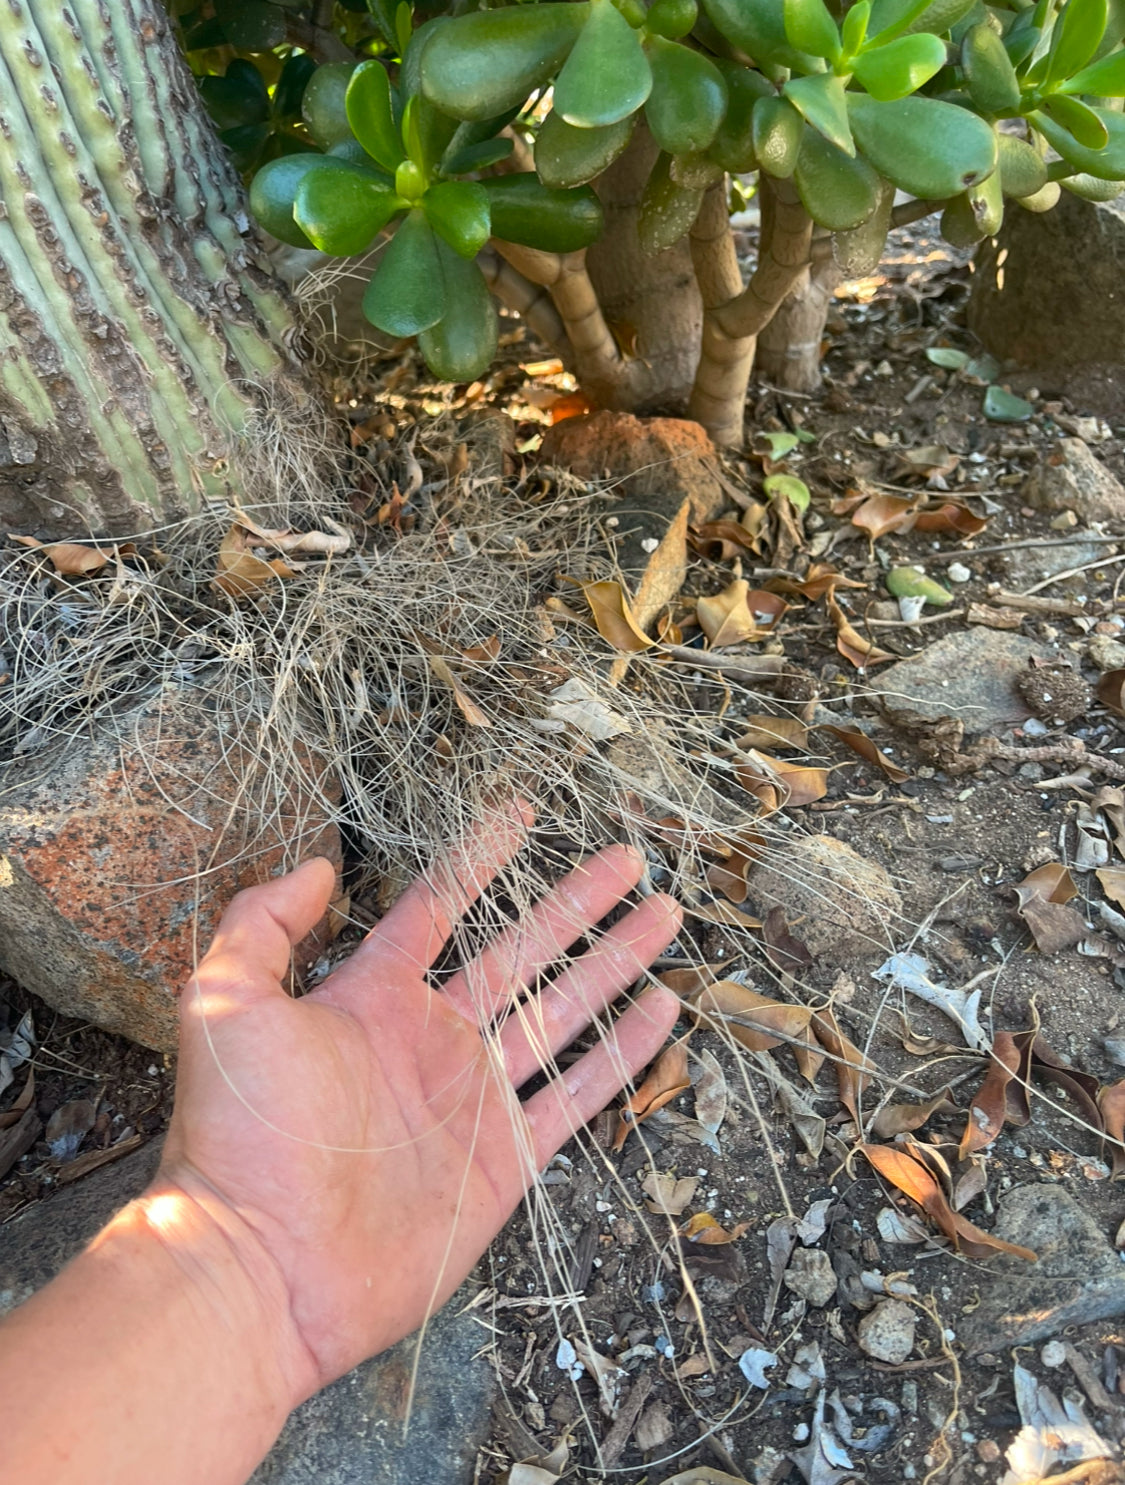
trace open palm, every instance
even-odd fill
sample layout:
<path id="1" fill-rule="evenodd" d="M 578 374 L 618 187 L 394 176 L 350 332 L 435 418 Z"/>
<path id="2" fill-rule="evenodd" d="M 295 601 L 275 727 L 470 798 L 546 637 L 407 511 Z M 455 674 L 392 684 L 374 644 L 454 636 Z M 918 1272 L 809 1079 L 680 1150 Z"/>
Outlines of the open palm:
<path id="1" fill-rule="evenodd" d="M 314 1362 L 316 1388 L 409 1332 L 452 1293 L 514 1208 L 538 1168 L 655 1054 L 679 1009 L 673 995 L 654 986 L 627 1008 L 606 1038 L 520 1105 L 515 1092 L 546 1065 L 660 953 L 678 931 L 679 911 L 670 898 L 649 896 L 537 994 L 519 998 L 635 885 L 643 868 L 629 848 L 612 846 L 576 869 L 437 992 L 426 977 L 459 917 L 524 843 L 528 820 L 510 805 L 452 851 L 425 879 L 414 883 L 350 958 L 314 993 L 295 1001 L 282 988 L 292 949 L 323 915 L 333 884 L 333 869 L 322 859 L 235 898 L 184 996 L 176 1105 L 161 1176 L 190 1195 L 199 1188 L 228 1205 L 282 1272 L 297 1333 Z"/>

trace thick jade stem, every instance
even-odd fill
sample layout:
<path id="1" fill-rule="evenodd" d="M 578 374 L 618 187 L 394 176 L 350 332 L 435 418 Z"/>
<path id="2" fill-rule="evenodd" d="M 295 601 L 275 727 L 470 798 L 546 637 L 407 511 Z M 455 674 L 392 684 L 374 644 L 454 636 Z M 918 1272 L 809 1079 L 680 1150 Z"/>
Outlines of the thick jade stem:
<path id="1" fill-rule="evenodd" d="M 226 495 L 231 479 L 231 453 L 266 380 L 284 376 L 295 365 L 285 345 L 294 332 L 288 309 L 251 237 L 240 185 L 209 125 L 165 14 L 156 0 L 9 0 L 0 29 L 0 516 L 6 527 L 45 534 L 120 533 L 152 529 Z"/>

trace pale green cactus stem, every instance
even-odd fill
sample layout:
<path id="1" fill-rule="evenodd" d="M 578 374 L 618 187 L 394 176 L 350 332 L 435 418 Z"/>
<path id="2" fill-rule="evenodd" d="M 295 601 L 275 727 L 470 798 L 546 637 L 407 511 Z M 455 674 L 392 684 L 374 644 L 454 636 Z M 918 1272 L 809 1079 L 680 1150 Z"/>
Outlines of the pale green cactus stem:
<path id="1" fill-rule="evenodd" d="M 264 384 L 293 365 L 286 349 L 293 322 L 249 232 L 240 186 L 209 126 L 163 10 L 152 0 L 9 0 L 0 29 L 0 515 L 5 525 L 55 534 L 120 533 L 150 529 L 228 495 L 231 453 Z"/>

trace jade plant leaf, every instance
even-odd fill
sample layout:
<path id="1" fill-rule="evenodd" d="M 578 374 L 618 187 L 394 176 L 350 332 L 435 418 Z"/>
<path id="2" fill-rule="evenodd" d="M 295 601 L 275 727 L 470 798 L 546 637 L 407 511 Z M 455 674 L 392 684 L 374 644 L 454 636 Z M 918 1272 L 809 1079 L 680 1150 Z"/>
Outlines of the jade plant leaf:
<path id="1" fill-rule="evenodd" d="M 207 76 L 199 79 L 199 88 L 210 115 L 218 129 L 225 130 L 267 122 L 270 112 L 270 99 L 266 85 L 257 67 L 245 59 L 236 58 L 229 65 L 224 76 Z"/>
<path id="2" fill-rule="evenodd" d="M 703 8 L 711 23 L 721 35 L 751 56 L 759 67 L 785 66 L 811 70 L 812 60 L 790 43 L 785 30 L 784 0 L 756 0 L 751 4 L 743 0 L 703 0 Z"/>
<path id="3" fill-rule="evenodd" d="M 1094 150 L 1078 142 L 1069 131 L 1043 112 L 1028 114 L 1028 120 L 1045 138 L 1064 160 L 1076 170 L 1104 180 L 1118 181 L 1125 178 L 1125 116 L 1110 110 L 1095 107 L 1091 109 L 1106 127 L 1108 142 L 1101 150 Z"/>
<path id="4" fill-rule="evenodd" d="M 794 174 L 794 182 L 803 205 L 817 224 L 835 232 L 853 229 L 869 218 L 879 204 L 882 184 L 879 175 L 866 160 L 858 156 L 849 156 L 814 130 L 806 130 Z"/>
<path id="5" fill-rule="evenodd" d="M 809 76 L 790 79 L 783 87 L 784 96 L 802 113 L 806 120 L 830 142 L 847 155 L 854 155 L 855 147 L 850 126 L 843 79 L 831 73 L 821 73 Z"/>
<path id="6" fill-rule="evenodd" d="M 646 102 L 653 85 L 652 71 L 638 35 L 611 0 L 589 0 L 590 14 L 554 85 L 554 107 L 564 121 L 580 128 L 603 127 L 620 122 L 631 115 Z"/>
<path id="7" fill-rule="evenodd" d="M 986 391 L 983 403 L 984 415 L 995 422 L 1020 422 L 1029 420 L 1034 412 L 1033 404 L 996 385 L 991 385 Z"/>
<path id="8" fill-rule="evenodd" d="M 283 156 L 269 162 L 256 172 L 250 186 L 249 203 L 254 218 L 266 231 L 288 245 L 308 249 L 314 244 L 295 222 L 293 215 L 294 198 L 303 178 L 311 168 L 323 164 L 326 158 L 314 153 Z"/>
<path id="9" fill-rule="evenodd" d="M 909 566 L 891 569 L 886 575 L 885 584 L 891 595 L 897 598 L 921 598 L 924 603 L 940 607 L 948 606 L 953 600 L 953 595 L 917 567 Z"/>
<path id="10" fill-rule="evenodd" d="M 301 110 L 303 119 L 313 140 L 326 150 L 344 141 L 354 139 L 346 110 L 346 94 L 354 68 L 353 63 L 333 63 L 318 67 L 304 90 Z"/>
<path id="11" fill-rule="evenodd" d="M 635 123 L 635 115 L 615 124 L 595 129 L 579 129 L 566 123 L 553 108 L 540 126 L 535 145 L 534 157 L 537 171 L 544 184 L 553 187 L 566 187 L 584 184 L 594 179 L 623 153 L 629 142 Z"/>
<path id="12" fill-rule="evenodd" d="M 638 221 L 638 233 L 642 251 L 652 254 L 672 246 L 689 231 L 698 214 L 704 193 L 702 189 L 679 186 L 671 177 L 671 157 L 663 153 L 657 158 L 643 192 Z"/>
<path id="13" fill-rule="evenodd" d="M 674 156 L 703 151 L 713 142 L 723 118 L 728 100 L 727 84 L 720 70 L 704 55 L 656 35 L 649 43 L 648 54 L 652 78 L 652 90 L 645 107 L 645 116 L 650 130 L 659 147 Z"/>
<path id="14" fill-rule="evenodd" d="M 435 25 L 426 40 L 418 64 L 422 93 L 438 108 L 456 119 L 490 120 L 510 108 L 522 105 L 533 90 L 545 84 L 565 61 L 591 12 L 588 4 L 548 3 L 522 5 L 461 15 Z"/>
<path id="15" fill-rule="evenodd" d="M 345 105 L 348 122 L 355 137 L 371 157 L 386 170 L 391 173 L 406 156 L 399 130 L 394 121 L 390 80 L 381 62 L 370 60 L 360 64 L 352 74 L 346 90 Z"/>
<path id="16" fill-rule="evenodd" d="M 854 138 L 866 157 L 880 174 L 920 199 L 948 199 L 991 174 L 998 158 L 994 132 L 988 124 L 970 111 L 942 101 L 917 95 L 885 103 L 861 94 L 849 93 L 847 100 Z"/>
<path id="17" fill-rule="evenodd" d="M 384 253 L 364 295 L 363 310 L 368 320 L 386 333 L 400 337 L 415 335 L 437 323 L 446 313 L 447 299 L 439 240 L 420 209 L 415 207 L 403 220 Z"/>
<path id="18" fill-rule="evenodd" d="M 534 173 L 518 173 L 486 179 L 481 185 L 489 202 L 493 235 L 500 239 L 549 252 L 568 253 L 587 247 L 599 237 L 603 225 L 602 206 L 595 192 L 587 186 L 569 189 L 554 189 L 543 184 Z"/>
<path id="19" fill-rule="evenodd" d="M 1104 57 L 1072 76 L 1060 85 L 1059 91 L 1063 93 L 1078 94 L 1100 97 L 1125 97 L 1125 50 L 1120 50 Z"/>
<path id="20" fill-rule="evenodd" d="M 444 242 L 463 258 L 473 259 L 492 234 L 488 194 L 483 186 L 477 182 L 445 181 L 432 185 L 423 197 L 422 206 L 427 220 Z"/>
<path id="21" fill-rule="evenodd" d="M 1108 142 L 1108 131 L 1103 121 L 1093 109 L 1076 98 L 1064 95 L 1048 97 L 1045 103 L 1046 110 L 1052 119 L 1068 131 L 1082 146 L 1095 151 L 1103 149 Z"/>
<path id="22" fill-rule="evenodd" d="M 974 105 L 984 113 L 999 114 L 1013 111 L 1019 107 L 1021 96 L 1020 84 L 1012 61 L 1001 37 L 986 23 L 982 22 L 969 28 L 962 42 L 961 59 L 969 94 Z"/>
<path id="23" fill-rule="evenodd" d="M 797 50 L 811 55 L 834 60 L 840 55 L 841 47 L 840 37 L 836 24 L 823 0 L 784 0 L 783 11 L 784 26 L 787 38 Z"/>
<path id="24" fill-rule="evenodd" d="M 788 100 L 772 94 L 759 100 L 753 111 L 753 140 L 754 150 L 760 169 L 777 178 L 786 178 L 792 175 L 798 159 L 805 126 L 800 113 Z"/>
<path id="25" fill-rule="evenodd" d="M 438 323 L 419 332 L 418 344 L 429 369 L 442 380 L 453 382 L 473 381 L 484 372 L 495 356 L 498 340 L 498 321 L 487 285 L 478 266 L 439 242 L 438 247 L 448 306 Z"/>
<path id="26" fill-rule="evenodd" d="M 1053 31 L 1045 82 L 1049 87 L 1068 78 L 1086 66 L 1094 56 L 1105 32 L 1108 15 L 1107 0 L 1067 0 Z"/>
<path id="27" fill-rule="evenodd" d="M 366 251 L 383 228 L 404 205 L 391 186 L 367 171 L 324 157 L 314 157 L 314 163 L 301 177 L 293 199 L 293 219 L 315 247 L 334 256 L 352 256 Z"/>
<path id="28" fill-rule="evenodd" d="M 933 34 L 922 33 L 899 38 L 885 45 L 866 50 L 854 61 L 854 74 L 870 96 L 881 101 L 892 101 L 912 94 L 939 71 L 946 61 L 946 45 Z"/>

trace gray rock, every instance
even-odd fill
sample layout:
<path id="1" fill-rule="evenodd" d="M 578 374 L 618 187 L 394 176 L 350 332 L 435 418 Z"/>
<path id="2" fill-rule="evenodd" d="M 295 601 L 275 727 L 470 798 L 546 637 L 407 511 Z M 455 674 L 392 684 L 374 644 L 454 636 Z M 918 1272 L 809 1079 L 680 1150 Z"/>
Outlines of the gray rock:
<path id="1" fill-rule="evenodd" d="M 953 634 L 929 646 L 915 658 L 897 663 L 876 676 L 880 703 L 890 718 L 908 726 L 952 716 L 963 722 L 966 736 L 1001 730 L 1031 716 L 1014 683 L 1031 656 L 1044 656 L 1044 648 L 1019 635 L 1008 632 L 975 628 Z"/>
<path id="2" fill-rule="evenodd" d="M 1090 640 L 1087 652 L 1089 661 L 1100 671 L 1105 672 L 1125 668 L 1125 644 L 1106 635 L 1094 635 Z"/>
<path id="3" fill-rule="evenodd" d="M 880 1302 L 858 1322 L 857 1335 L 861 1350 L 878 1360 L 897 1365 L 905 1361 L 914 1347 L 916 1324 L 916 1311 L 901 1300 L 891 1299 Z"/>
<path id="4" fill-rule="evenodd" d="M 475 1357 L 487 1335 L 472 1318 L 459 1314 L 473 1291 L 466 1285 L 429 1324 L 424 1333 L 408 1436 L 402 1436 L 417 1338 L 410 1338 L 364 1364 L 296 1409 L 278 1442 L 253 1477 L 254 1485 L 450 1485 L 471 1485 L 477 1452 L 488 1430 L 494 1385 L 489 1364 Z M 0 1227 L 0 1315 L 24 1301 L 51 1279 L 84 1246 L 122 1205 L 142 1193 L 159 1162 L 160 1142 L 156 1140 L 127 1158 L 74 1184 Z"/>
<path id="5" fill-rule="evenodd" d="M 1051 511 L 1073 510 L 1082 522 L 1119 522 L 1125 519 L 1125 488 L 1117 478 L 1091 451 L 1080 438 L 1065 438 L 1035 467 L 1021 492 L 1026 503 L 1036 509 Z"/>
<path id="6" fill-rule="evenodd" d="M 1082 567 L 1111 555 L 1112 549 L 1104 543 L 1085 541 L 1080 538 L 1059 545 L 1031 548 L 1016 548 L 1003 555 L 1002 560 L 1006 586 L 1012 591 L 1021 591 L 1047 578 Z M 1067 586 L 1081 592 L 1087 579 L 1085 575 L 1068 581 Z"/>
<path id="7" fill-rule="evenodd" d="M 756 868 L 749 876 L 749 909 L 764 917 L 772 906 L 781 905 L 796 935 L 816 958 L 843 967 L 877 948 L 885 949 L 902 910 L 901 897 L 885 870 L 832 836 L 803 837 L 771 852 L 768 862 Z"/>
<path id="8" fill-rule="evenodd" d="M 820 1249 L 808 1248 L 798 1248 L 794 1253 L 784 1275 L 785 1286 L 799 1297 L 805 1299 L 812 1307 L 823 1307 L 835 1297 L 837 1288 L 837 1278 L 828 1254 Z"/>
<path id="9" fill-rule="evenodd" d="M 1069 1326 L 1111 1318 L 1125 1313 L 1125 1265 L 1103 1232 L 1060 1185 L 1041 1183 L 1014 1188 L 999 1201 L 994 1235 L 1032 1250 L 1039 1256 L 1036 1263 L 1003 1254 L 977 1270 L 981 1303 L 957 1324 L 959 1338 L 969 1355 L 1016 1345 L 1026 1345 L 1048 1337 Z"/>
<path id="10" fill-rule="evenodd" d="M 1125 250 L 1125 199 L 1098 205 L 1084 202 L 1064 190 L 1057 208 L 1045 214 L 1031 214 L 1010 204 L 999 235 L 983 244 L 977 256 L 969 309 L 969 327 L 995 355 L 1054 372 L 1060 367 L 1095 363 L 1120 364 L 1125 358 L 1125 282 L 1121 271 Z"/>

